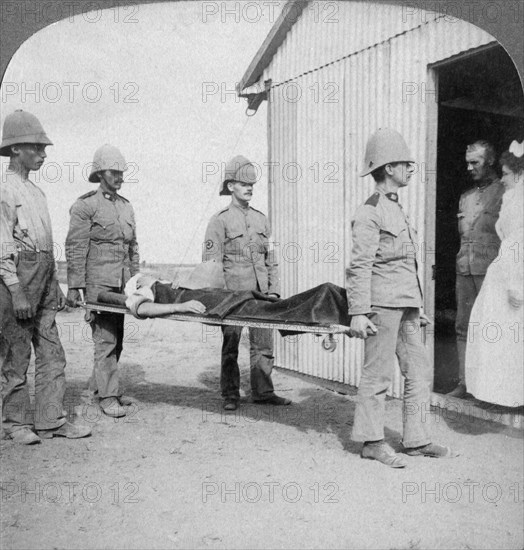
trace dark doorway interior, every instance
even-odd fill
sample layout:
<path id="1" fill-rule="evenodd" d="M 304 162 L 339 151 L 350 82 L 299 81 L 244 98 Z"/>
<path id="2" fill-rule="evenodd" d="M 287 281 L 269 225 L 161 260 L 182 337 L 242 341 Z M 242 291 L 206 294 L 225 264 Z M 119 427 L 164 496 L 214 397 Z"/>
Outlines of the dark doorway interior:
<path id="1" fill-rule="evenodd" d="M 454 325 L 456 309 L 455 294 L 455 258 L 460 242 L 457 226 L 457 212 L 460 195 L 470 187 L 464 157 L 467 145 L 479 139 L 491 141 L 499 154 L 507 148 L 512 140 L 524 138 L 524 98 L 518 74 L 511 60 L 502 47 L 498 46 L 444 65 L 438 69 L 439 101 L 437 153 L 437 172 L 435 270 L 435 372 L 434 389 L 438 392 L 445 392 L 453 389 L 458 372 Z"/>

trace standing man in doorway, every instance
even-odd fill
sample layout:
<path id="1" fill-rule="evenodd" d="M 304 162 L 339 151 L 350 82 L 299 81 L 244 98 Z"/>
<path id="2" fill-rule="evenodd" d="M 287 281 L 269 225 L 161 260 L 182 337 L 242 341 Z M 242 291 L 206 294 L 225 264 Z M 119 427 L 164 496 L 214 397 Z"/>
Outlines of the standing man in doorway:
<path id="1" fill-rule="evenodd" d="M 500 243 L 495 226 L 501 206 L 504 189 L 494 169 L 496 157 L 494 148 L 489 142 L 482 140 L 467 146 L 465 159 L 469 176 L 474 186 L 463 194 L 460 199 L 458 215 L 458 226 L 461 242 L 456 262 L 456 294 L 457 312 L 455 326 L 459 368 L 458 384 L 448 395 L 454 397 L 463 397 L 467 392 L 465 372 L 466 341 L 471 310 L 482 285 L 488 267 L 498 254 Z"/>
<path id="2" fill-rule="evenodd" d="M 396 354 L 404 380 L 403 445 L 407 455 L 442 458 L 455 456 L 451 449 L 432 443 L 428 434 L 424 411 L 429 410 L 431 384 L 433 375 L 421 334 L 421 321 L 427 321 L 421 310 L 423 300 L 422 289 L 417 272 L 416 250 L 418 250 L 415 232 L 398 200 L 398 191 L 407 186 L 414 171 L 413 158 L 402 136 L 396 131 L 385 128 L 376 131 L 370 138 L 367 144 L 362 176 L 372 175 L 376 183 L 376 192 L 356 211 L 352 234 L 353 244 L 350 267 L 348 271 L 348 304 L 351 317 L 350 335 L 365 340 L 364 362 L 358 393 L 352 435 L 353 440 L 363 442 L 361 457 L 376 460 L 392 468 L 403 468 L 408 464 L 403 456 L 395 452 L 384 439 L 385 409 L 386 393 L 393 379 Z"/>
<path id="3" fill-rule="evenodd" d="M 2 418 L 6 435 L 19 444 L 34 444 L 53 437 L 82 438 L 91 434 L 90 428 L 67 422 L 63 405 L 66 384 L 65 377 L 66 359 L 56 325 L 56 313 L 65 307 L 65 298 L 57 280 L 50 218 L 45 195 L 29 178 L 29 172 L 40 170 L 46 158 L 46 147 L 52 144 L 36 116 L 24 111 L 18 110 L 5 117 L 0 155 L 10 157 L 9 165 L 2 177 L 0 189 L 0 351 L 3 396 Z M 30 397 L 27 379 L 32 344 L 35 352 L 35 402 L 34 419 L 30 413 Z"/>
<path id="4" fill-rule="evenodd" d="M 223 268 L 226 287 L 231 290 L 251 290 L 278 297 L 280 292 L 280 284 L 278 270 L 273 253 L 269 248 L 270 229 L 267 217 L 259 211 L 249 206 L 253 192 L 253 187 L 258 178 L 255 166 L 244 156 L 236 156 L 227 163 L 220 195 L 230 195 L 232 199 L 229 205 L 212 217 L 206 231 L 203 254 L 203 261 L 217 261 Z M 249 328 L 250 346 L 250 378 L 253 402 L 280 406 L 290 404 L 291 400 L 277 396 L 274 391 L 271 375 L 274 360 L 272 334 L 269 329 Z M 242 327 L 222 326 L 223 338 L 221 369 L 221 389 L 225 410 L 235 411 L 238 407 L 240 396 L 240 374 L 237 360 Z"/>

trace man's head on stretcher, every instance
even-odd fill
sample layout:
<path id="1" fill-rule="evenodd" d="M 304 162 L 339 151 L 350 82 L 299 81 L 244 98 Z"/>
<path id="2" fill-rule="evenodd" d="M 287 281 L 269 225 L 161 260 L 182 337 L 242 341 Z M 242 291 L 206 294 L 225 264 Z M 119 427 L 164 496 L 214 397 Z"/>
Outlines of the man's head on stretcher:
<path id="1" fill-rule="evenodd" d="M 165 284 L 171 284 L 171 282 L 163 280 L 153 276 L 138 273 L 129 280 L 126 285 L 124 291 L 127 297 L 126 305 L 133 314 L 138 317 L 153 317 L 171 314 L 172 313 L 189 313 L 204 314 L 206 310 L 205 306 L 199 301 L 193 300 L 181 303 L 164 304 L 154 303 L 155 296 L 153 290 L 153 285 L 158 282 Z"/>
<path id="2" fill-rule="evenodd" d="M 174 288 L 183 288 L 192 290 L 206 288 L 225 289 L 225 282 L 222 268 L 216 261 L 208 261 L 197 265 L 190 274 L 179 282 L 172 283 L 154 276 L 138 273 L 127 282 L 124 291 L 128 299 L 125 305 L 137 316 L 144 317 L 164 315 L 171 313 L 196 313 L 203 314 L 206 310 L 205 306 L 199 301 L 193 300 L 178 304 L 154 304 L 154 298 L 153 285 L 157 282 L 170 285 Z M 140 313 L 137 312 L 140 307 Z"/>

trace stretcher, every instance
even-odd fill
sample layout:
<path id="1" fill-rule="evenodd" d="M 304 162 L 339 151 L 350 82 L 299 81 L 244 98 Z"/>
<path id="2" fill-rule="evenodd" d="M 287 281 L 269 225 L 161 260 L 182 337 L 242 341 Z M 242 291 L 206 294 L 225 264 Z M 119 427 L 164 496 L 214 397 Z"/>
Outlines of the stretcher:
<path id="1" fill-rule="evenodd" d="M 322 341 L 322 348 L 327 351 L 333 352 L 336 348 L 337 342 L 333 335 L 338 334 L 347 333 L 349 327 L 337 324 L 326 325 L 287 323 L 279 321 L 272 322 L 253 319 L 242 318 L 231 315 L 226 318 L 220 318 L 203 315 L 187 313 L 173 313 L 166 315 L 160 316 L 156 318 L 187 322 L 196 322 L 208 325 L 229 326 L 237 326 L 268 329 L 296 333 L 309 333 L 317 335 L 325 335 Z M 83 301 L 78 303 L 79 306 L 94 313 L 113 313 L 125 315 L 133 315 L 127 307 L 123 306 L 98 302 Z"/>

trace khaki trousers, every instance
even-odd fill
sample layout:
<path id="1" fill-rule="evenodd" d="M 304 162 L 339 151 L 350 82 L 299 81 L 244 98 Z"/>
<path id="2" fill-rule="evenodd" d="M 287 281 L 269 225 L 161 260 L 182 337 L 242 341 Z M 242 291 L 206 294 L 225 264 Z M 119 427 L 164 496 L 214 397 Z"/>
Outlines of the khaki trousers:
<path id="1" fill-rule="evenodd" d="M 405 381 L 403 403 L 403 446 L 408 447 L 418 447 L 430 442 L 427 431 L 426 421 L 430 410 L 430 387 L 433 375 L 427 356 L 425 346 L 423 342 L 418 308 L 386 308 L 373 306 L 370 319 L 378 329 L 377 335 L 368 337 L 365 342 L 365 359 L 358 391 L 352 437 L 356 441 L 376 441 L 384 439 L 385 409 L 386 393 L 393 380 L 396 354 Z"/>

